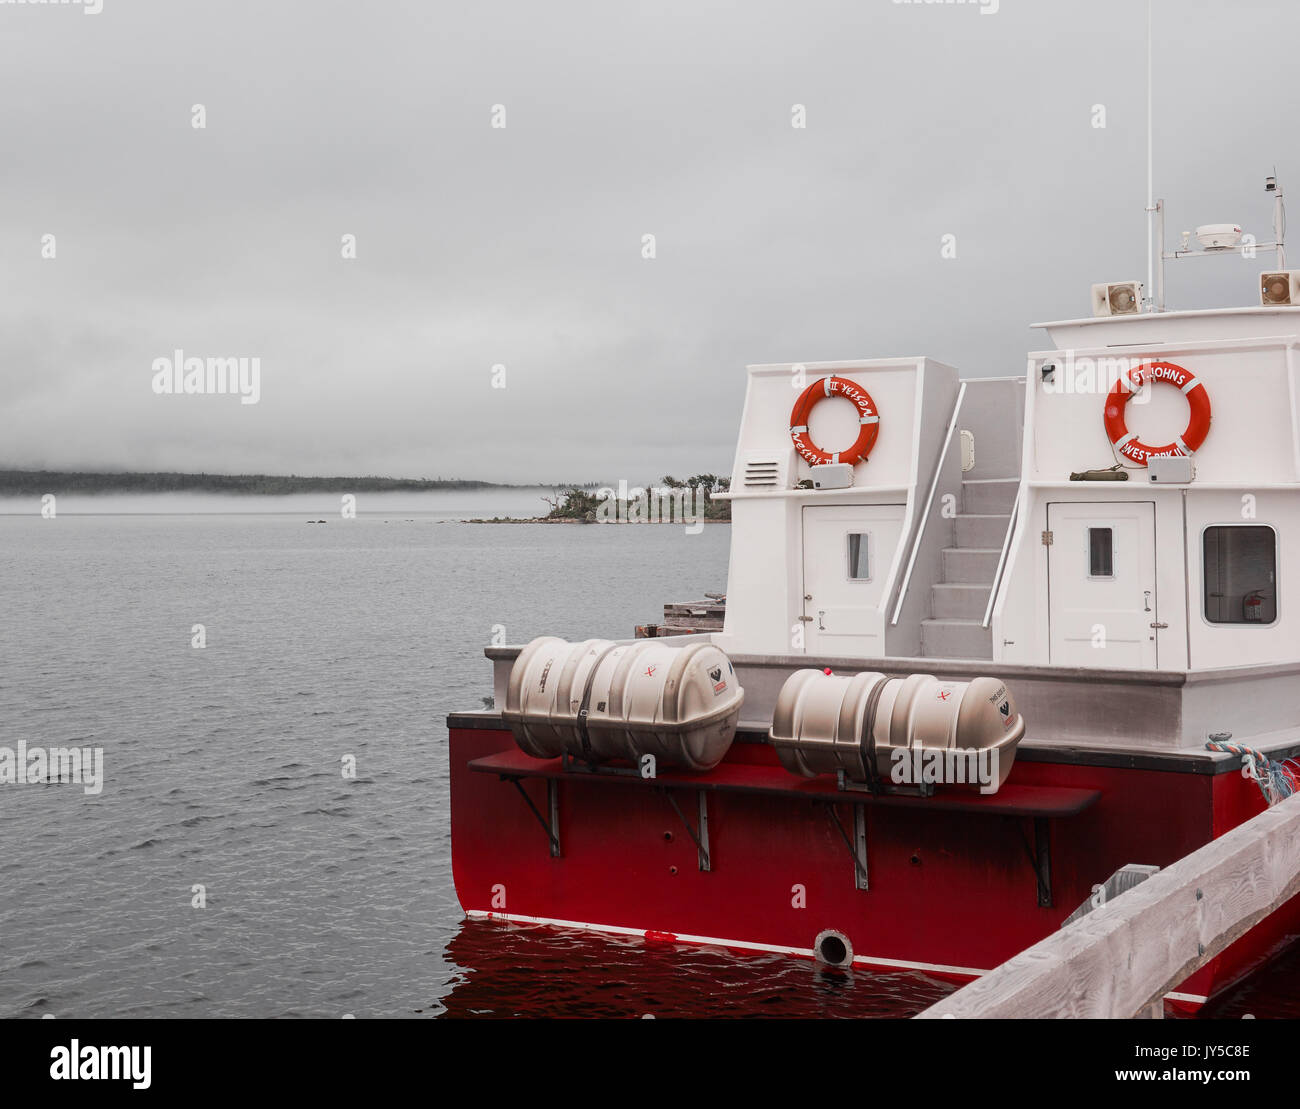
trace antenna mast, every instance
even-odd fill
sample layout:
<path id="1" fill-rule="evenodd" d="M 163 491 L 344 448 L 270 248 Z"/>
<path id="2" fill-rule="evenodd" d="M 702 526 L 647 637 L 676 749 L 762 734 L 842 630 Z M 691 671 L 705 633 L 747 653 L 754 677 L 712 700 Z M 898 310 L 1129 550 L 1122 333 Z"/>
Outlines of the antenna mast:
<path id="1" fill-rule="evenodd" d="M 1148 305 L 1163 311 L 1163 289 L 1157 297 L 1155 287 L 1155 256 L 1153 247 L 1154 225 L 1156 211 L 1153 184 L 1153 124 L 1152 95 L 1153 73 L 1152 50 L 1152 0 L 1148 0 L 1147 9 L 1147 201 L 1146 206 L 1147 218 L 1147 282 L 1146 286 Z M 1163 242 L 1160 249 L 1163 254 Z"/>

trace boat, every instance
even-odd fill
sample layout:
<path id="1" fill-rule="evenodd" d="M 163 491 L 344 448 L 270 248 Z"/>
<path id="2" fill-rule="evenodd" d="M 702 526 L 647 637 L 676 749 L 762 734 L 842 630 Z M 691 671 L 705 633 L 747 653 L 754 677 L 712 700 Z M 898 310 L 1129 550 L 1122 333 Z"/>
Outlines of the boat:
<path id="1" fill-rule="evenodd" d="M 488 646 L 496 708 L 449 713 L 452 861 L 457 895 L 469 921 L 517 921 L 816 959 L 829 965 L 918 970 L 960 982 L 982 975 L 1094 906 L 1126 868 L 1163 868 L 1237 826 L 1295 788 L 1300 735 L 1300 576 L 1300 420 L 1300 271 L 1286 269 L 1281 185 L 1269 176 L 1276 241 L 1257 244 L 1236 224 L 1208 224 L 1166 249 L 1163 200 L 1147 207 L 1160 235 L 1147 280 L 1101 281 L 1090 289 L 1091 315 L 1031 325 L 1042 334 L 1019 375 L 975 379 L 927 356 L 750 366 L 730 485 L 731 545 L 722 628 L 639 639 Z M 1194 1012 L 1300 935 L 1300 898 L 1292 898 L 1166 995 L 1167 1004 Z M 1210 309 L 1167 310 L 1165 261 L 1272 252 L 1273 268 L 1250 267 L 1259 303 Z"/>

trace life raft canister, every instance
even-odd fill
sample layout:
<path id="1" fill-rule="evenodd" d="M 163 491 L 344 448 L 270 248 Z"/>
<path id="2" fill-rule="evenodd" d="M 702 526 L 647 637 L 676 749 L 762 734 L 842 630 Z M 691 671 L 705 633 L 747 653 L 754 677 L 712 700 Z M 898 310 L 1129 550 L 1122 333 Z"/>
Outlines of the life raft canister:
<path id="1" fill-rule="evenodd" d="M 800 456 L 812 466 L 830 463 L 854 463 L 866 459 L 877 439 L 880 419 L 878 411 L 869 393 L 854 382 L 841 377 L 829 376 L 808 386 L 799 396 L 792 409 L 790 419 L 790 433 L 795 447 Z M 857 439 L 851 447 L 844 451 L 832 453 L 823 450 L 813 443 L 808 432 L 808 418 L 813 408 L 821 399 L 833 396 L 841 396 L 853 402 L 858 409 L 860 430 Z"/>
<path id="2" fill-rule="evenodd" d="M 1149 457 L 1187 456 L 1199 448 L 1207 437 L 1211 421 L 1211 406 L 1206 388 L 1189 370 L 1170 362 L 1158 361 L 1143 364 L 1120 378 L 1107 397 L 1104 412 L 1105 428 L 1113 446 L 1121 455 L 1133 462 L 1145 466 Z M 1172 383 L 1186 396 L 1190 409 L 1190 418 L 1186 430 L 1171 443 L 1158 447 L 1151 447 L 1137 439 L 1136 434 L 1127 430 L 1124 417 L 1125 406 L 1133 394 L 1148 383 Z"/>

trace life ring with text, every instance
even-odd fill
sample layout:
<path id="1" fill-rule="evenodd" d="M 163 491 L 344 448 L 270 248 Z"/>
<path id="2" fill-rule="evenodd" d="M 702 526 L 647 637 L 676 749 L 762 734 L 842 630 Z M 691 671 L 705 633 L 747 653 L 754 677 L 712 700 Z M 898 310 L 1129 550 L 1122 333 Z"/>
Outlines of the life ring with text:
<path id="1" fill-rule="evenodd" d="M 1208 434 L 1211 421 L 1211 406 L 1208 393 L 1203 384 L 1188 370 L 1171 362 L 1158 361 L 1143 364 L 1120 378 L 1107 397 L 1104 412 L 1105 429 L 1115 450 L 1130 461 L 1145 466 L 1150 457 L 1189 456 L 1202 445 Z M 1124 415 L 1126 405 L 1133 394 L 1149 383 L 1166 383 L 1176 386 L 1188 400 L 1190 415 L 1188 426 L 1173 442 L 1159 447 L 1149 446 L 1137 439 L 1136 433 L 1127 431 Z"/>
<path id="2" fill-rule="evenodd" d="M 810 385 L 800 394 L 793 407 L 790 418 L 790 433 L 795 447 L 800 456 L 812 466 L 830 463 L 854 463 L 865 460 L 874 446 L 879 433 L 880 416 L 875 404 L 869 393 L 854 382 L 842 377 L 829 376 Z M 853 445 L 846 450 L 834 453 L 825 451 L 812 442 L 808 430 L 809 414 L 822 398 L 840 396 L 852 401 L 858 409 L 859 434 Z"/>

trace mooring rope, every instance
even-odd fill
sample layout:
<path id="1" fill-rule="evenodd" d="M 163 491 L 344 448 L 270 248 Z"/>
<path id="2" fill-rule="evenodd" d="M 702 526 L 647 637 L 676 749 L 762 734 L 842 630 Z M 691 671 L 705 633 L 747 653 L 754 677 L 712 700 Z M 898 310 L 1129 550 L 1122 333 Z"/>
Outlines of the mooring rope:
<path id="1" fill-rule="evenodd" d="M 1243 770 L 1246 765 L 1245 759 L 1249 759 L 1254 772 L 1250 774 L 1259 786 L 1267 804 L 1271 806 L 1297 792 L 1300 787 L 1300 763 L 1291 757 L 1281 762 L 1272 760 L 1262 753 L 1245 745 L 1212 739 L 1205 744 L 1208 750 L 1232 754 L 1243 760 Z"/>

